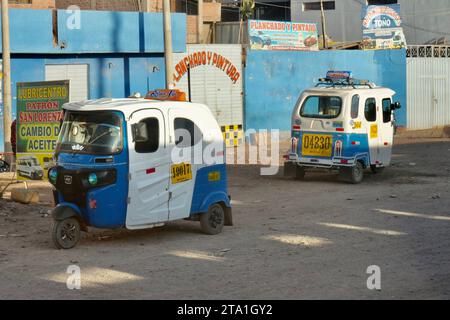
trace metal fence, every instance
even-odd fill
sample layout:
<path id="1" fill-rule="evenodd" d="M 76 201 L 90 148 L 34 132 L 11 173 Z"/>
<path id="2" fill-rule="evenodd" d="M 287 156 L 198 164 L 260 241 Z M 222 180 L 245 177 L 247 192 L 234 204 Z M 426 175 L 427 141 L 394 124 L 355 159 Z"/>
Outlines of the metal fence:
<path id="1" fill-rule="evenodd" d="M 450 46 L 430 45 L 416 45 L 412 46 L 408 46 L 407 51 L 407 57 L 410 58 L 450 58 Z"/>
<path id="2" fill-rule="evenodd" d="M 408 129 L 428 129 L 450 125 L 450 46 L 430 46 L 409 46 L 407 52 L 407 96 L 408 118 Z"/>

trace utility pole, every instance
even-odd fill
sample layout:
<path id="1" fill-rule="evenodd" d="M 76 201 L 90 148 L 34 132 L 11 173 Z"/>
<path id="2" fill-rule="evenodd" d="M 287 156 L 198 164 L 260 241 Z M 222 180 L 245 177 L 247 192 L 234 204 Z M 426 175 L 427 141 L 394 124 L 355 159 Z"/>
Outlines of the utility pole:
<path id="1" fill-rule="evenodd" d="M 10 50 L 10 40 L 9 17 L 9 1 L 5 0 L 2 0 L 1 6 L 2 12 L 1 14 L 2 18 L 2 37 L 3 81 L 3 111 L 4 133 L 4 151 L 6 155 L 5 160 L 12 166 L 12 160 L 13 158 L 11 154 L 12 150 L 11 139 L 11 130 L 12 118 L 11 111 L 12 107 L 11 88 L 11 73 Z"/>
<path id="2" fill-rule="evenodd" d="M 172 38 L 171 15 L 170 0 L 163 0 L 164 32 L 165 56 L 165 65 L 166 85 L 166 89 L 173 89 L 173 59 Z"/>
<path id="3" fill-rule="evenodd" d="M 198 21 L 197 28 L 197 41 L 200 45 L 202 43 L 202 39 L 203 25 L 204 24 L 203 17 L 203 0 L 198 0 L 198 18 L 197 23 Z"/>
<path id="4" fill-rule="evenodd" d="M 321 12 L 321 21 L 322 27 L 323 45 L 323 49 L 327 49 L 326 29 L 325 13 L 324 10 L 323 0 L 320 0 Z"/>

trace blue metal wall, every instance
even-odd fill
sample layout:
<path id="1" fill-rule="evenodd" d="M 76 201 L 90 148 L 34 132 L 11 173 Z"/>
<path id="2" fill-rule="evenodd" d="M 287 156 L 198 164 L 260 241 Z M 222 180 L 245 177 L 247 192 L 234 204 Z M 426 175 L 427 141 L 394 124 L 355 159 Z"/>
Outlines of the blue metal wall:
<path id="1" fill-rule="evenodd" d="M 381 86 L 389 87 L 398 93 L 394 98 L 402 104 L 403 108 L 397 112 L 397 119 L 400 125 L 406 126 L 406 50 L 366 51 L 352 50 L 309 52 L 279 51 L 253 51 L 249 50 L 247 58 L 247 67 L 245 73 L 245 119 L 246 129 L 279 129 L 283 131 L 289 131 L 292 111 L 302 91 L 315 85 L 318 79 L 324 77 L 328 70 L 352 70 L 355 78 L 367 79 Z"/>
<path id="2" fill-rule="evenodd" d="M 54 45 L 52 10 L 47 10 L 10 9 L 11 53 L 73 54 L 90 53 L 164 53 L 163 23 L 162 14 L 156 13 L 89 11 L 81 11 L 80 18 L 80 29 L 69 29 L 71 13 L 58 9 L 57 26 L 57 35 L 59 45 L 64 44 L 64 48 Z M 185 52 L 186 44 L 186 15 L 177 13 L 172 14 L 173 48 L 175 52 Z"/>
<path id="3" fill-rule="evenodd" d="M 128 96 L 135 92 L 145 93 L 152 89 L 165 87 L 164 60 L 163 55 L 147 54 L 96 54 L 94 55 L 47 55 L 31 56 L 29 55 L 13 56 L 11 67 L 12 81 L 13 109 L 13 117 L 15 117 L 16 97 L 16 90 L 17 82 L 24 82 L 45 81 L 45 65 L 52 64 L 89 64 L 89 98 L 93 99 L 106 97 L 119 98 Z"/>
<path id="4" fill-rule="evenodd" d="M 152 89 L 165 87 L 164 43 L 162 14 L 156 13 L 81 11 L 80 29 L 69 29 L 67 22 L 71 13 L 58 9 L 58 45 L 54 45 L 52 10 L 42 10 L 10 9 L 11 44 L 11 64 L 13 107 L 13 119 L 16 115 L 16 87 L 18 82 L 45 81 L 45 64 L 89 64 L 89 99 L 106 97 L 121 98 L 136 92 L 145 93 Z M 173 45 L 174 52 L 186 52 L 186 14 L 172 14 Z M 0 151 L 3 150 L 3 129 L 2 110 L 0 110 Z"/>

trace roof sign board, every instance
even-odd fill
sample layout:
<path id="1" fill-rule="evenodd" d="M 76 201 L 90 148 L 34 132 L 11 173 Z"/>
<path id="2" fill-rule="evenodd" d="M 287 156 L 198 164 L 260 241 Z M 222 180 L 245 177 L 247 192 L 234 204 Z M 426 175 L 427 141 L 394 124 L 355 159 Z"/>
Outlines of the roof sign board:
<path id="1" fill-rule="evenodd" d="M 396 28 L 401 27 L 402 23 L 400 12 L 400 4 L 394 4 L 392 5 L 372 5 L 363 7 L 362 17 L 363 21 L 362 26 L 363 30 L 374 29 Z"/>
<path id="2" fill-rule="evenodd" d="M 406 41 L 402 27 L 402 21 L 399 4 L 394 4 L 390 5 L 382 5 L 378 6 L 374 5 L 363 7 L 362 14 L 362 25 L 363 35 L 362 48 L 368 50 L 400 49 L 406 47 Z"/>

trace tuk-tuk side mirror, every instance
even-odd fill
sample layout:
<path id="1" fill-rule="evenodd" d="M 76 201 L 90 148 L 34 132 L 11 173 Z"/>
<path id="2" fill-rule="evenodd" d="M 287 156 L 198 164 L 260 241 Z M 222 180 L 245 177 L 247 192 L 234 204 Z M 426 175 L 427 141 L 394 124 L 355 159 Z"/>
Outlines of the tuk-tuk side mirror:
<path id="1" fill-rule="evenodd" d="M 392 111 L 396 110 L 401 109 L 401 104 L 398 102 L 396 102 L 391 105 L 391 109 Z"/>
<path id="2" fill-rule="evenodd" d="M 132 125 L 132 130 L 133 142 L 140 143 L 147 142 L 149 139 L 148 134 L 147 127 L 146 123 L 142 122 L 135 124 Z"/>

